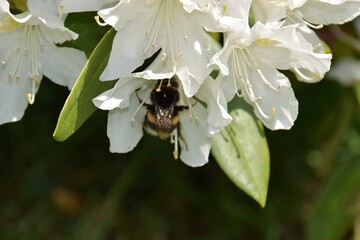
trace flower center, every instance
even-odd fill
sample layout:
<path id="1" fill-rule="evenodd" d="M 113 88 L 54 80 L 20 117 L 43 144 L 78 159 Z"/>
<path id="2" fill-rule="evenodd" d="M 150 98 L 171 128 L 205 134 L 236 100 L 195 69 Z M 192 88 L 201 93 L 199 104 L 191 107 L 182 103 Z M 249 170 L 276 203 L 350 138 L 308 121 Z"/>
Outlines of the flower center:
<path id="1" fill-rule="evenodd" d="M 144 53 L 148 52 L 150 49 L 159 47 L 162 48 L 162 56 L 161 60 L 163 61 L 167 60 L 172 62 L 173 71 L 176 71 L 177 61 L 182 58 L 181 41 L 186 41 L 188 37 L 184 32 L 182 20 L 185 18 L 184 11 L 180 2 L 176 0 L 161 0 L 157 9 L 152 18 L 149 30 L 145 32 L 145 36 L 148 40 L 148 44 L 144 50 Z"/>
<path id="2" fill-rule="evenodd" d="M 40 56 L 44 42 L 43 43 L 44 38 L 38 25 L 26 25 L 22 27 L 22 28 L 17 40 L 16 47 L 9 52 L 9 53 L 1 62 L 3 68 L 9 64 L 10 58 L 15 58 L 14 65 L 10 66 L 10 70 L 8 74 L 8 79 L 12 81 L 15 80 L 17 81 L 24 78 L 23 73 L 24 69 L 29 71 L 27 73 L 27 78 L 32 81 L 32 89 L 30 94 L 29 92 L 27 96 L 30 104 L 34 104 L 35 97 L 36 85 L 40 84 L 42 78 L 42 74 L 40 60 Z"/>
<path id="3" fill-rule="evenodd" d="M 271 107 L 268 111 L 261 108 L 260 103 L 262 100 L 261 96 L 257 96 L 254 91 L 249 75 L 249 70 L 255 70 L 265 87 L 272 91 L 278 91 L 281 89 L 281 85 L 273 86 L 267 79 L 263 73 L 255 57 L 249 48 L 237 48 L 233 54 L 231 55 L 231 59 L 234 70 L 234 83 L 235 89 L 240 89 L 238 85 L 243 86 L 243 91 L 245 92 L 239 93 L 237 92 L 238 97 L 242 97 L 245 93 L 248 98 L 253 104 L 260 114 L 266 119 L 272 119 L 276 111 L 275 107 Z"/>

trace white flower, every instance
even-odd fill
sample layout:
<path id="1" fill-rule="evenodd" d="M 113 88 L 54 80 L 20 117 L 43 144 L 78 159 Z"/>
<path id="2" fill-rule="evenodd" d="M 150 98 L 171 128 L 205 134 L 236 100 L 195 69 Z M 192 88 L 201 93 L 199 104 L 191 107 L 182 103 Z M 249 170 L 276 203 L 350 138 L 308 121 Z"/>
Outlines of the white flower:
<path id="1" fill-rule="evenodd" d="M 264 19 L 266 22 L 277 21 L 286 18 L 286 21 L 293 23 L 303 23 L 312 27 L 315 24 L 322 25 L 337 24 L 341 24 L 352 20 L 356 17 L 360 15 L 360 0 L 271 0 L 273 1 L 265 0 L 253 0 L 253 8 L 256 19 L 264 22 Z"/>
<path id="2" fill-rule="evenodd" d="M 313 53 L 311 44 L 307 43 L 296 31 L 296 26 L 289 26 L 278 28 L 270 28 L 258 22 L 250 29 L 247 25 L 239 26 L 234 32 L 229 34 L 224 46 L 222 50 L 214 55 L 210 63 L 215 64 L 219 67 L 221 74 L 219 74 L 225 94 L 228 100 L 232 99 L 239 89 L 246 101 L 253 106 L 256 114 L 268 128 L 275 130 L 278 129 L 288 129 L 293 125 L 298 113 L 298 104 L 288 78 L 278 71 L 299 68 L 303 68 L 313 72 L 325 72 L 329 69 L 331 56 Z M 320 57 L 323 61 L 317 61 Z"/>
<path id="3" fill-rule="evenodd" d="M 210 49 L 207 37 L 203 28 L 205 21 L 216 22 L 215 18 L 210 14 L 214 12 L 207 4 L 203 7 L 197 4 L 197 1 L 173 0 L 130 0 L 126 1 L 122 1 L 116 6 L 112 8 L 102 10 L 98 12 L 99 16 L 108 24 L 114 27 L 117 32 L 113 42 L 113 45 L 108 64 L 100 78 L 102 80 L 109 80 L 116 79 L 133 71 L 142 64 L 144 60 L 152 56 L 160 49 L 160 53 L 149 67 L 154 73 L 162 73 L 166 74 L 184 71 L 184 74 L 179 77 L 183 85 L 188 85 L 184 88 L 186 96 L 190 97 L 195 94 L 202 83 L 212 70 L 207 67 Z"/>
<path id="4" fill-rule="evenodd" d="M 0 106 L 0 125 L 7 122 L 18 121 L 22 117 L 27 106 L 28 102 L 32 104 L 42 78 L 44 75 L 54 82 L 60 85 L 66 86 L 70 89 L 73 85 L 78 75 L 85 64 L 86 58 L 83 53 L 75 49 L 58 47 L 54 44 L 77 38 L 76 34 L 64 27 L 62 20 L 57 16 L 57 2 L 52 0 L 44 1 L 28 0 L 28 7 L 29 11 L 16 15 L 11 14 L 9 10 L 9 5 L 7 1 L 0 0 Z"/>
<path id="5" fill-rule="evenodd" d="M 120 78 L 114 87 L 98 96 L 93 101 L 96 106 L 103 110 L 109 110 L 107 134 L 110 140 L 110 151 L 115 152 L 122 153 L 131 151 L 137 144 L 143 135 L 143 127 L 151 133 L 158 134 L 160 138 L 166 139 L 168 136 L 175 145 L 174 156 L 177 159 L 178 151 L 178 143 L 180 143 L 181 149 L 180 159 L 188 165 L 194 167 L 201 166 L 208 162 L 208 158 L 211 145 L 212 136 L 220 131 L 232 120 L 227 111 L 225 99 L 219 87 L 219 83 L 210 77 L 206 79 L 196 95 L 196 100 L 185 96 L 182 82 L 177 80 L 180 77 L 177 75 L 169 76 L 171 80 L 167 79 L 154 81 L 146 78 L 154 73 L 150 71 L 145 71 Z M 171 122 L 170 126 L 176 127 L 172 130 L 156 129 L 155 120 L 158 116 L 161 123 L 165 125 Z M 161 108 L 156 115 L 153 96 L 156 96 L 157 106 L 161 106 L 165 103 L 165 108 Z M 171 117 L 167 119 L 161 118 L 161 114 L 166 114 L 167 110 L 172 108 Z M 179 98 L 174 98 L 175 93 Z M 168 87 L 171 91 L 167 92 Z M 175 125 L 179 122 L 179 126 Z M 205 103 L 207 107 L 202 104 Z"/>
<path id="6" fill-rule="evenodd" d="M 297 26 L 297 32 L 309 43 L 313 46 L 313 52 L 318 54 L 313 57 L 319 57 L 318 62 L 324 61 L 322 57 L 326 52 L 326 48 L 313 29 L 319 29 L 323 27 L 323 24 L 342 23 L 345 21 L 349 21 L 354 17 L 360 13 L 359 6 L 360 8 L 359 1 L 348 1 L 298 0 L 276 0 L 272 1 L 264 0 L 254 0 L 251 7 L 256 21 L 260 21 L 265 25 L 274 27 L 279 26 L 293 25 Z M 324 76 L 327 71 L 317 72 L 312 72 L 307 69 L 297 68 L 293 69 L 298 79 L 298 80 L 310 83 L 319 82 Z M 349 4 L 355 8 L 352 9 L 348 9 Z M 345 16 L 349 18 L 344 19 Z"/>

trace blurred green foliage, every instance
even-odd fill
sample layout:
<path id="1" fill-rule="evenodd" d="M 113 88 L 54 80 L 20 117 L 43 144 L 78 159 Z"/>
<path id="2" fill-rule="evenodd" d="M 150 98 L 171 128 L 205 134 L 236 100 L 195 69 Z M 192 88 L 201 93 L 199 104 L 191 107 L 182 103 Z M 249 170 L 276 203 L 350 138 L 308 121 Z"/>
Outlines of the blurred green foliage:
<path id="1" fill-rule="evenodd" d="M 192 168 L 172 158 L 172 148 L 168 142 L 146 135 L 133 152 L 126 154 L 111 154 L 108 150 L 109 144 L 106 134 L 107 112 L 98 110 L 72 137 L 61 143 L 55 141 L 52 136 L 60 112 L 68 94 L 68 90 L 43 79 L 35 104 L 28 108 L 22 122 L 0 125 L 0 184 L 0 239 L 176 239 L 195 239 L 199 240 L 226 239 L 259 239 L 263 240 L 288 239 L 354 239 L 354 232 L 359 232 L 360 204 L 360 120 L 358 94 L 353 88 L 343 88 L 335 82 L 325 79 L 319 83 L 312 85 L 291 81 L 300 104 L 299 115 L 294 127 L 288 131 L 265 131 L 271 156 L 271 171 L 266 207 L 262 208 L 232 183 L 213 159 L 202 168 Z M 106 31 L 93 23 L 90 29 L 86 23 L 92 21 L 94 14 L 70 15 L 69 26 L 80 34 L 79 42 L 70 43 L 86 51 L 88 56 Z"/>

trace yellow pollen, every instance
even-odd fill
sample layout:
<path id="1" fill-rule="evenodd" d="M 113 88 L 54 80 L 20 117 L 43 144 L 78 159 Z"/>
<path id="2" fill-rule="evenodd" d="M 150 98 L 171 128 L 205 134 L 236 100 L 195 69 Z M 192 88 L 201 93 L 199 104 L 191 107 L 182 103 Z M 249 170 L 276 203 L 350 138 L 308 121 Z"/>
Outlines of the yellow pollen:
<path id="1" fill-rule="evenodd" d="M 256 43 L 261 46 L 267 46 L 274 45 L 277 41 L 269 39 L 260 39 L 256 40 Z"/>
<path id="2" fill-rule="evenodd" d="M 17 22 L 12 18 L 9 16 L 8 16 L 4 18 L 3 19 L 0 23 L 0 32 L 7 32 L 15 30 L 15 29 L 21 25 L 21 24 Z"/>
<path id="3" fill-rule="evenodd" d="M 178 159 L 178 151 L 173 151 L 173 153 L 174 159 Z"/>

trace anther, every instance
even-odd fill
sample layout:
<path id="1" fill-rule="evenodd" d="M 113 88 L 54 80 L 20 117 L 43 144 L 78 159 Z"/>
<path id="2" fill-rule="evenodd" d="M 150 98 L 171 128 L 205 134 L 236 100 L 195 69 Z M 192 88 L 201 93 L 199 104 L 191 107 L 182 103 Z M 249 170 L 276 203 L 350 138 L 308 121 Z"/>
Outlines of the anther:
<path id="1" fill-rule="evenodd" d="M 101 26 L 105 26 L 108 24 L 106 22 L 102 22 L 101 23 L 100 18 L 98 15 L 94 17 L 97 24 Z"/>
<path id="2" fill-rule="evenodd" d="M 306 81 L 310 82 L 315 81 L 320 78 L 320 74 L 318 73 L 313 73 L 313 76 L 307 76 L 303 73 L 297 68 L 294 68 L 294 69 L 296 73 L 297 74 L 303 79 Z"/>
<path id="3" fill-rule="evenodd" d="M 270 114 L 268 114 L 264 113 L 259 104 L 257 103 L 255 103 L 255 106 L 259 112 L 261 116 L 267 120 L 271 120 L 274 116 L 276 112 L 276 108 L 275 107 L 271 107 L 270 110 Z"/>
<path id="4" fill-rule="evenodd" d="M 28 93 L 27 95 L 27 99 L 30 105 L 31 104 L 32 105 L 34 103 L 35 99 L 35 95 L 31 93 Z"/>
<path id="5" fill-rule="evenodd" d="M 242 97 L 245 95 L 239 90 L 240 91 L 236 91 L 236 95 L 241 98 Z"/>
<path id="6" fill-rule="evenodd" d="M 163 53 L 162 56 L 161 60 L 164 61 L 166 58 L 167 54 L 165 53 Z"/>
<path id="7" fill-rule="evenodd" d="M 156 87 L 156 92 L 160 92 L 161 91 L 161 87 L 163 82 L 163 78 L 162 80 L 161 78 L 159 86 L 158 87 L 157 89 Z"/>
<path id="8" fill-rule="evenodd" d="M 175 159 L 178 159 L 178 129 L 176 129 L 178 128 L 174 129 L 171 140 L 174 141 L 174 148 L 173 155 Z"/>

